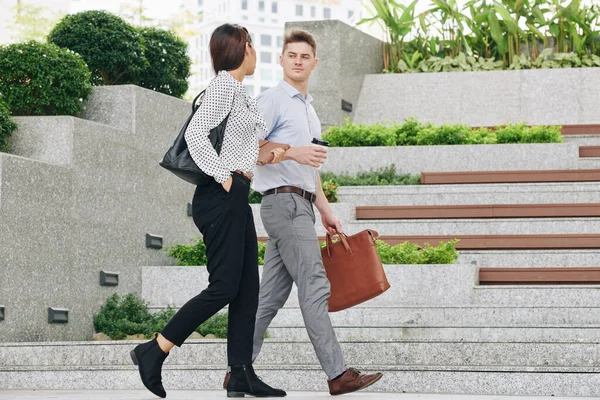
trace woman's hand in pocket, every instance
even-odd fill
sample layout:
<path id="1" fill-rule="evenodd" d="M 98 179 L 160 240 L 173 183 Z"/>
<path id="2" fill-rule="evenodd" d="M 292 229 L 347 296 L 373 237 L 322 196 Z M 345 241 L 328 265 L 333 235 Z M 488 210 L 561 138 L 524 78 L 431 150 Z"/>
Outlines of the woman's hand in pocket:
<path id="1" fill-rule="evenodd" d="M 223 182 L 222 185 L 225 191 L 230 192 L 233 180 L 233 176 L 231 176 L 226 180 L 228 181 Z"/>

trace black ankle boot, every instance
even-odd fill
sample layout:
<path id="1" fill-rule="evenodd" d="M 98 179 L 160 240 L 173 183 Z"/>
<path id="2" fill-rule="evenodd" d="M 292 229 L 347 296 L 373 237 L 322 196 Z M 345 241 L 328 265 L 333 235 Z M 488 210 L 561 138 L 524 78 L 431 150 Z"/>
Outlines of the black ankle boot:
<path id="1" fill-rule="evenodd" d="M 162 366 L 164 361 L 167 357 L 169 353 L 164 353 L 159 346 L 155 338 L 152 341 L 138 345 L 130 353 L 130 355 L 134 364 L 139 366 L 139 372 L 143 383 L 146 388 L 158 397 L 165 398 L 166 396 L 166 392 L 162 384 L 161 373 Z"/>
<path id="2" fill-rule="evenodd" d="M 231 367 L 231 375 L 227 387 L 227 397 L 244 397 L 248 395 L 256 397 L 282 397 L 286 396 L 286 392 L 282 390 L 272 388 L 257 377 L 252 365 L 235 365 Z"/>

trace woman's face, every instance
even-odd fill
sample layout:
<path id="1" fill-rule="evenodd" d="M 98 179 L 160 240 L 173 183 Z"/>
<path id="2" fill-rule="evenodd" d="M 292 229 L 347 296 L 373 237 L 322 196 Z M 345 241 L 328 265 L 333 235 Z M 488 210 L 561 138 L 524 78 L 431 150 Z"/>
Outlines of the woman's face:
<path id="1" fill-rule="evenodd" d="M 256 51 L 253 44 L 250 36 L 248 36 L 248 40 L 246 44 L 246 53 L 244 61 L 246 65 L 246 75 L 253 75 L 255 71 L 257 59 L 256 58 Z"/>

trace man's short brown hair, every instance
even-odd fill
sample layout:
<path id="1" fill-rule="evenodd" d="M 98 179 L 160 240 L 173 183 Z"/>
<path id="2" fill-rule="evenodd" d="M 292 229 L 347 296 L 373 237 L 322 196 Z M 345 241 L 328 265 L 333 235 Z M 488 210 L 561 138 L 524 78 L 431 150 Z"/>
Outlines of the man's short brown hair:
<path id="1" fill-rule="evenodd" d="M 313 55 L 316 56 L 316 49 L 317 45 L 314 36 L 310 33 L 304 30 L 298 29 L 293 29 L 285 34 L 284 39 L 282 53 L 284 53 L 286 49 L 288 44 L 293 43 L 304 42 L 308 44 L 312 47 L 313 51 Z"/>

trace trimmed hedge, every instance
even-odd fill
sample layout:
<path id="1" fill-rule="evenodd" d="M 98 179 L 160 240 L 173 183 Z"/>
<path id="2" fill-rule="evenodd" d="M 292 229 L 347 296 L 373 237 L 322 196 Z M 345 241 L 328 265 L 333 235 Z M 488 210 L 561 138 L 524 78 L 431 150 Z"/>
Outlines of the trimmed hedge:
<path id="1" fill-rule="evenodd" d="M 72 51 L 60 48 L 53 44 L 44 44 L 31 41 L 26 43 L 15 44 L 0 47 L 0 94 L 13 115 L 77 115 L 81 113 L 84 102 L 91 93 L 90 73 L 83 59 Z"/>
<path id="2" fill-rule="evenodd" d="M 514 143 L 559 143 L 563 142 L 560 126 L 534 126 L 528 127 L 524 123 L 499 126 L 494 129 L 482 128 L 472 128 L 462 124 L 446 124 L 437 126 L 430 123 L 422 124 L 413 118 L 407 118 L 403 124 L 397 124 L 389 126 L 382 124 L 368 125 L 357 125 L 347 121 L 341 126 L 336 126 L 329 128 L 322 137 L 329 142 L 331 147 L 389 146 L 440 145 Z"/>
<path id="3" fill-rule="evenodd" d="M 147 339 L 157 332 L 161 332 L 176 312 L 172 307 L 155 314 L 150 313 L 148 306 L 138 295 L 131 293 L 122 297 L 116 294 L 109 297 L 98 313 L 94 315 L 94 325 L 96 332 L 106 334 L 112 339 L 123 339 L 130 335 L 143 334 Z M 218 338 L 227 338 L 228 314 L 216 314 L 195 330 L 202 335 L 214 334 Z"/>
<path id="4" fill-rule="evenodd" d="M 454 246 L 459 240 L 455 240 L 448 242 L 442 242 L 436 246 L 431 246 L 428 244 L 422 247 L 407 242 L 395 246 L 391 246 L 381 240 L 377 240 L 377 248 L 383 264 L 454 264 L 458 257 L 458 253 Z M 168 256 L 177 259 L 177 265 L 182 266 L 202 266 L 206 265 L 205 247 L 201 239 L 197 239 L 196 243 L 192 245 L 177 245 L 168 250 Z M 264 255 L 267 243 L 259 242 L 259 265 L 264 265 Z M 325 243 L 321 243 L 321 247 L 325 247 Z"/>
<path id="5" fill-rule="evenodd" d="M 48 41 L 61 47 L 70 49 L 80 54 L 87 63 L 92 74 L 92 82 L 96 85 L 110 85 L 132 83 L 136 83 L 142 73 L 149 65 L 144 54 L 144 50 L 139 34 L 136 29 L 121 18 L 108 12 L 93 10 L 65 16 L 53 29 L 48 37 Z"/>
<path id="6" fill-rule="evenodd" d="M 0 100 L 0 152 L 9 152 L 8 140 L 13 132 L 18 128 L 17 124 L 12 120 L 10 112 L 7 106 Z"/>
<path id="7" fill-rule="evenodd" d="M 156 28 L 140 28 L 138 31 L 145 49 L 145 56 L 148 62 L 147 66 L 139 75 L 139 79 L 131 79 L 133 82 L 142 87 L 179 98 L 183 97 L 187 91 L 189 85 L 187 80 L 190 75 L 191 60 L 187 53 L 187 43 L 182 40 L 170 31 Z"/>
<path id="8" fill-rule="evenodd" d="M 166 249 L 168 256 L 177 260 L 176 265 L 181 266 L 207 266 L 206 250 L 206 246 L 201 238 L 195 238 L 192 245 L 176 245 Z M 264 264 L 264 255 L 266 247 L 266 243 L 260 242 L 258 244 L 258 264 L 260 265 Z"/>

